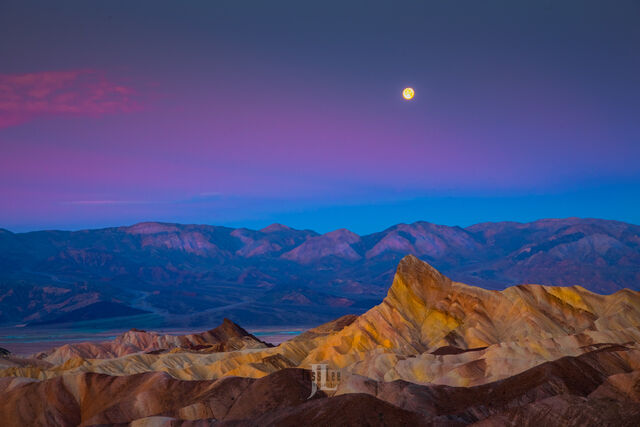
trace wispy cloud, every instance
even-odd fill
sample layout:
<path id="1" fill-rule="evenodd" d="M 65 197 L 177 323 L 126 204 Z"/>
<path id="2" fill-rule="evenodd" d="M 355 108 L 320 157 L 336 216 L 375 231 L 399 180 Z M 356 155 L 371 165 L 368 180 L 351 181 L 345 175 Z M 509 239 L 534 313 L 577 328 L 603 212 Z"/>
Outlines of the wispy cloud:
<path id="1" fill-rule="evenodd" d="M 140 200 L 78 200 L 76 201 L 72 201 L 64 202 L 65 204 L 78 205 L 122 205 L 141 204 L 145 204 L 158 203 L 156 202 Z"/>
<path id="2" fill-rule="evenodd" d="M 200 197 L 209 198 L 215 198 L 220 197 L 224 194 L 220 192 L 203 192 L 199 194 Z"/>
<path id="3" fill-rule="evenodd" d="M 46 115 L 100 115 L 112 113 L 135 111 L 141 107 L 136 100 L 136 91 L 130 87 L 108 80 L 104 72 L 93 70 L 71 70 L 69 71 L 48 71 L 24 74 L 0 74 L 0 128 L 18 125 L 39 116 Z"/>
<path id="4" fill-rule="evenodd" d="M 76 200 L 62 202 L 63 204 L 72 205 L 84 205 L 88 206 L 99 205 L 146 205 L 153 204 L 157 205 L 164 204 L 186 204 L 202 202 L 214 202 L 219 200 L 224 197 L 223 193 L 217 192 L 203 192 L 188 198 L 157 200 L 130 200 L 108 199 L 98 199 Z"/>

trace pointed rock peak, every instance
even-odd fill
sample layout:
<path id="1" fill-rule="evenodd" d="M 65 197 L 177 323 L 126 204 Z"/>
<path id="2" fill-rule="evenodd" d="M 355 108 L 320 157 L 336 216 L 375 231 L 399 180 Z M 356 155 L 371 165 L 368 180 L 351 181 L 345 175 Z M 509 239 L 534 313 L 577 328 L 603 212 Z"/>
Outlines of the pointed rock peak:
<path id="1" fill-rule="evenodd" d="M 270 233 L 275 232 L 292 230 L 291 228 L 285 225 L 278 223 L 274 223 L 260 230 L 261 232 L 266 233 Z"/>
<path id="2" fill-rule="evenodd" d="M 217 327 L 209 331 L 203 333 L 202 336 L 212 336 L 221 341 L 226 341 L 235 338 L 249 338 L 258 343 L 260 343 L 267 347 L 272 347 L 272 345 L 263 341 L 262 341 L 228 318 L 224 318 L 221 324 Z"/>
<path id="3" fill-rule="evenodd" d="M 224 317 L 222 322 L 220 326 L 238 326 L 237 324 L 228 318 Z"/>
<path id="4" fill-rule="evenodd" d="M 444 289 L 450 285 L 451 280 L 442 274 L 428 263 L 421 260 L 413 255 L 407 255 L 402 259 L 398 265 L 392 286 L 389 292 L 391 294 L 395 292 L 406 292 L 408 288 L 414 292 L 421 293 L 428 289 Z"/>
<path id="5" fill-rule="evenodd" d="M 413 254 L 409 254 L 405 256 L 404 256 L 399 263 L 399 267 L 406 264 L 410 264 L 423 262 Z"/>
<path id="6" fill-rule="evenodd" d="M 403 271 L 408 270 L 425 270 L 431 274 L 435 274 L 440 275 L 439 271 L 426 262 L 421 260 L 413 254 L 408 254 L 401 259 L 398 265 L 398 269 Z"/>
<path id="7" fill-rule="evenodd" d="M 241 337 L 246 336 L 250 336 L 252 335 L 239 325 L 227 318 L 224 318 L 221 324 L 212 330 L 208 331 L 208 333 L 219 333 L 223 334 L 227 336 L 236 336 Z"/>
<path id="8" fill-rule="evenodd" d="M 219 328 L 225 328 L 223 327 L 229 328 L 229 327 L 233 328 L 237 328 L 242 329 L 241 327 L 234 322 L 228 318 L 225 317 L 222 322 L 218 327 Z"/>

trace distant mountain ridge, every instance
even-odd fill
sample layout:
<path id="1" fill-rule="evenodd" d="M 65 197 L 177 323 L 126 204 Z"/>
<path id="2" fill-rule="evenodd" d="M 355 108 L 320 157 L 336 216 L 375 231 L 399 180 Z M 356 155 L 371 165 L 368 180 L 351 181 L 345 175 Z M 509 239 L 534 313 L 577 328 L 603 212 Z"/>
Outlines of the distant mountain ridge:
<path id="1" fill-rule="evenodd" d="M 577 285 L 601 293 L 611 293 L 623 288 L 640 290 L 640 226 L 611 220 L 569 218 L 565 219 L 545 219 L 529 223 L 502 222 L 478 224 L 464 228 L 421 222 L 394 225 L 380 232 L 361 236 L 345 229 L 320 234 L 310 230 L 297 230 L 277 223 L 260 230 L 215 226 L 144 222 L 132 226 L 76 231 L 40 231 L 25 233 L 0 232 L 0 324 L 54 322 L 58 319 L 89 321 L 85 307 L 105 300 L 159 316 L 164 325 L 210 325 L 230 316 L 245 325 L 314 324 L 350 313 L 361 313 L 382 299 L 400 259 L 410 253 L 426 261 L 453 279 L 482 287 L 501 289 L 505 286 L 527 283 L 550 285 Z"/>

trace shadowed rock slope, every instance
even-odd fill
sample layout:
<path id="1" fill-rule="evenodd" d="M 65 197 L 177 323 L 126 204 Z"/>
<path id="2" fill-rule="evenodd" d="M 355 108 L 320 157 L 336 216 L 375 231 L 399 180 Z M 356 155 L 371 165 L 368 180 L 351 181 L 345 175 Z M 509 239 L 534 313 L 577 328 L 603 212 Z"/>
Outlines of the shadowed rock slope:
<path id="1" fill-rule="evenodd" d="M 299 369 L 284 369 L 260 379 L 229 377 L 206 381 L 187 381 L 175 379 L 164 373 L 147 373 L 123 376 L 88 373 L 68 375 L 43 381 L 13 378 L 0 378 L 0 388 L 4 389 L 0 403 L 0 416 L 6 426 L 37 425 L 80 426 L 131 423 L 135 425 L 173 425 L 184 422 L 230 426 L 273 425 L 284 426 L 311 425 L 315 426 L 338 425 L 410 426 L 431 425 L 461 426 L 476 423 L 483 425 L 532 425 L 536 420 L 550 426 L 581 425 L 636 425 L 640 418 L 640 371 L 633 369 L 624 356 L 626 349 L 620 346 L 598 350 L 576 357 L 567 357 L 543 364 L 507 379 L 475 387 L 454 387 L 438 385 L 419 385 L 404 381 L 382 382 L 354 375 L 343 380 L 335 394 L 331 398 L 319 390 L 311 399 L 311 372 Z"/>

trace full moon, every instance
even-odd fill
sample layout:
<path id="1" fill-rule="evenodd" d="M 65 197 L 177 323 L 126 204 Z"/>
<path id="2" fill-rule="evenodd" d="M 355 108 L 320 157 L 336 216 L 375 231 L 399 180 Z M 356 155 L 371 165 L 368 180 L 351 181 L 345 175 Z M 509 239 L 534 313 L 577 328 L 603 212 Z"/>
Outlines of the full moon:
<path id="1" fill-rule="evenodd" d="M 410 87 L 408 87 L 404 89 L 402 93 L 403 98 L 407 100 L 411 100 L 414 97 L 415 93 L 414 89 Z"/>

